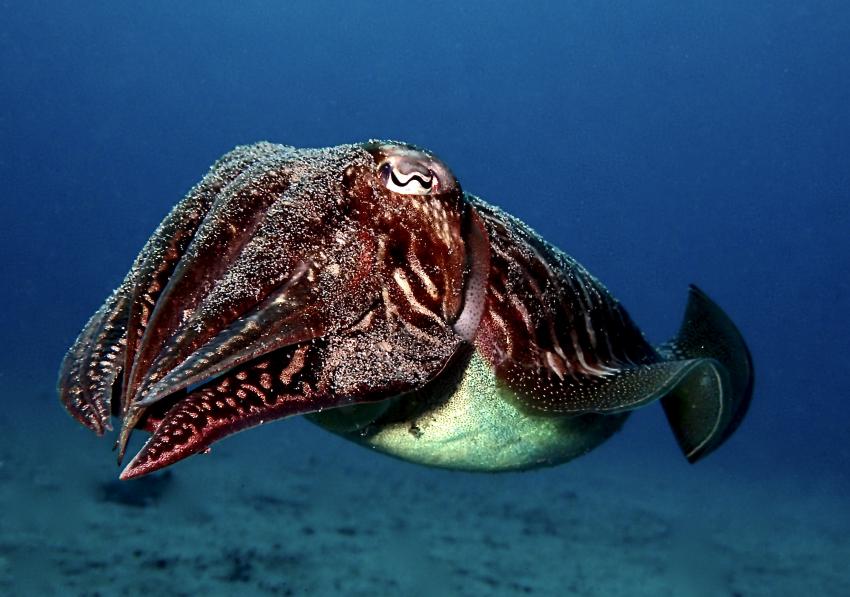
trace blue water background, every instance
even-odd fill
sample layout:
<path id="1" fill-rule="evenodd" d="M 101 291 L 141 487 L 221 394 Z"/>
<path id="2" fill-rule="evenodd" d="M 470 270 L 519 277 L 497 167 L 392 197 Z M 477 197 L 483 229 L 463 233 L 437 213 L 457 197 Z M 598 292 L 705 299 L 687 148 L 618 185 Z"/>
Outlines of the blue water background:
<path id="1" fill-rule="evenodd" d="M 0 311 L 0 379 L 5 387 L 4 424 L 59 410 L 51 389 L 61 356 L 88 317 L 117 284 L 155 225 L 216 158 L 237 144 L 266 140 L 300 146 L 326 146 L 378 137 L 406 140 L 432 149 L 452 167 L 466 189 L 509 210 L 580 261 L 608 285 L 652 338 L 662 341 L 678 327 L 688 282 L 696 282 L 728 310 L 751 344 L 758 371 L 754 406 L 737 435 L 712 458 L 715 464 L 751 478 L 767 475 L 847 481 L 850 470 L 847 373 L 850 290 L 850 4 L 840 0 L 567 2 L 240 2 L 2 2 L 0 25 L 0 273 L 3 307 Z M 676 448 L 657 408 L 630 422 L 628 440 L 617 438 L 604 448 L 611 459 L 627 452 L 666 459 Z M 310 438 L 319 445 L 325 436 L 317 430 Z"/>

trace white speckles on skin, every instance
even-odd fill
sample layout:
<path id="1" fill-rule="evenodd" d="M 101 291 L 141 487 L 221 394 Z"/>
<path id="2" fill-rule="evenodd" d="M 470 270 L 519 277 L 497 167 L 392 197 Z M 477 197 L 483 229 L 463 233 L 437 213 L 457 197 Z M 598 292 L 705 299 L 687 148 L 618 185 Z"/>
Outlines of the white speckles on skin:
<path id="1" fill-rule="evenodd" d="M 428 294 L 432 299 L 437 300 L 440 295 L 439 290 L 427 273 L 424 269 L 421 263 L 413 251 L 408 254 L 408 265 L 420 281 Z"/>
<path id="2" fill-rule="evenodd" d="M 271 390 L 272 386 L 272 378 L 270 374 L 265 372 L 260 375 L 260 385 L 266 390 Z"/>
<path id="3" fill-rule="evenodd" d="M 401 290 L 408 305 L 414 312 L 425 316 L 431 319 L 440 325 L 445 323 L 443 319 L 423 305 L 417 300 L 414 294 L 409 281 L 406 275 L 402 269 L 396 268 L 393 272 L 393 279 Z"/>
<path id="4" fill-rule="evenodd" d="M 518 296 L 512 294 L 508 297 L 511 304 L 519 314 L 526 328 L 526 332 L 533 337 L 535 333 L 535 326 L 530 314 L 525 304 Z"/>
<path id="5" fill-rule="evenodd" d="M 292 379 L 304 366 L 308 350 L 311 348 L 307 345 L 303 345 L 296 350 L 291 360 L 284 370 L 280 374 L 279 378 L 282 383 L 287 386 L 291 384 Z"/>
<path id="6" fill-rule="evenodd" d="M 403 318 L 398 320 L 406 332 L 413 338 L 422 343 L 430 344 L 435 346 L 445 342 L 445 338 L 431 334 Z"/>
<path id="7" fill-rule="evenodd" d="M 490 311 L 489 316 L 495 324 L 501 333 L 503 338 L 503 343 L 502 343 L 506 350 L 506 358 L 513 358 L 513 345 L 511 332 L 506 323 L 497 311 Z"/>
<path id="8" fill-rule="evenodd" d="M 564 360 L 562 360 L 560 356 L 550 351 L 546 351 L 546 361 L 548 366 L 560 379 L 564 379 L 564 377 L 567 373 L 567 369 Z"/>
<path id="9" fill-rule="evenodd" d="M 360 321 L 353 325 L 349 330 L 351 332 L 356 333 L 368 331 L 372 325 L 376 314 L 376 310 L 369 310 Z"/>
<path id="10" fill-rule="evenodd" d="M 384 305 L 384 314 L 387 321 L 391 321 L 396 318 L 397 308 L 392 302 L 388 291 L 386 287 L 381 289 L 382 301 Z"/>

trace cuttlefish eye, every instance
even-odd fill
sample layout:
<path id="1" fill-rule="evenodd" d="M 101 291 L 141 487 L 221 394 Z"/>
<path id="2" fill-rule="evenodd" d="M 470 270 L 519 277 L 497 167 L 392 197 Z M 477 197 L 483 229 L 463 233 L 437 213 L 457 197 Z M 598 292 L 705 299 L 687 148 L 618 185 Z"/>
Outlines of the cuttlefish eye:
<path id="1" fill-rule="evenodd" d="M 435 174 L 431 171 L 422 172 L 416 169 L 409 172 L 404 172 L 400 167 L 388 162 L 383 164 L 379 170 L 381 179 L 385 187 L 396 193 L 411 195 L 426 195 L 431 193 L 440 184 Z"/>
<path id="2" fill-rule="evenodd" d="M 377 157 L 379 178 L 384 187 L 394 193 L 405 195 L 432 195 L 446 192 L 456 188 L 457 184 L 454 177 L 445 165 L 439 160 L 426 152 L 401 146 L 384 145 L 376 149 Z"/>

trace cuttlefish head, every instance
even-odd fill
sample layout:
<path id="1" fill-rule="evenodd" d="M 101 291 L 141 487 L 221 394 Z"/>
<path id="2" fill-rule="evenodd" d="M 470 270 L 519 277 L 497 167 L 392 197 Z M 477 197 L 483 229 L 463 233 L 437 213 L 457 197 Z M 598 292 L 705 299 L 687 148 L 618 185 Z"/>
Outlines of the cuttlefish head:
<path id="1" fill-rule="evenodd" d="M 268 420 L 354 402 L 381 399 L 439 373 L 440 361 L 473 337 L 484 306 L 483 289 L 488 259 L 485 232 L 466 202 L 459 184 L 447 166 L 430 152 L 402 143 L 374 141 L 308 151 L 265 143 L 239 148 L 218 161 L 209 173 L 163 221 L 136 260 L 124 282 L 89 323 L 64 360 L 59 383 L 61 399 L 74 416 L 100 434 L 109 427 L 110 413 L 123 420 L 118 446 L 122 456 L 132 429 L 143 428 L 154 433 L 144 450 L 158 454 L 154 460 L 135 457 L 130 477 L 150 471 L 205 448 L 220 437 Z M 376 366 L 374 375 L 343 350 L 357 334 L 375 333 L 380 323 L 388 338 L 372 340 L 402 354 L 418 355 L 408 368 L 396 366 L 398 380 Z M 275 379 L 267 375 L 246 386 L 252 366 L 274 367 L 278 361 L 288 363 Z M 200 399 L 214 391 L 222 390 L 211 406 Z M 421 347 L 392 348 L 414 337 Z M 297 363 L 304 378 L 294 387 L 294 368 Z M 252 396 L 263 395 L 262 405 L 247 406 Z M 312 353 L 303 346 L 324 346 Z"/>

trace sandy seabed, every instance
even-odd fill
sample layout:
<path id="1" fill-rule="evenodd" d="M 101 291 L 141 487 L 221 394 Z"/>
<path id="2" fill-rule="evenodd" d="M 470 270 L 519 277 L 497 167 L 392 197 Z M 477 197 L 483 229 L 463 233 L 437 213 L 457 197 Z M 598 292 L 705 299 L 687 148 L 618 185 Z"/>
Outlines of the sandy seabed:
<path id="1" fill-rule="evenodd" d="M 34 397 L 32 404 L 43 416 L 17 415 L 8 408 L 0 424 L 0 595 L 17 595 L 496 595 L 663 596 L 850 595 L 850 504 L 839 485 L 786 474 L 754 478 L 710 460 L 691 468 L 672 448 L 668 458 L 651 458 L 629 446 L 628 429 L 596 452 L 565 466 L 536 472 L 489 475 L 432 470 L 396 461 L 351 445 L 301 420 L 278 422 L 218 443 L 210 455 L 192 457 L 152 483 L 119 482 L 109 439 L 99 439 L 75 425 L 49 397 Z"/>

